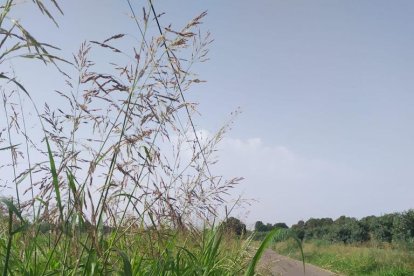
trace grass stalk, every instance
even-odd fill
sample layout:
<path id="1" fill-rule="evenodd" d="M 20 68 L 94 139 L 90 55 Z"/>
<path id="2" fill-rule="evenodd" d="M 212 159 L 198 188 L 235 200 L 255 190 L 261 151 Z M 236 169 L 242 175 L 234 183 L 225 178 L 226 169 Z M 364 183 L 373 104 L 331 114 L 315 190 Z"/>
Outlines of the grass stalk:
<path id="1" fill-rule="evenodd" d="M 12 231 L 13 223 L 13 213 L 11 209 L 9 209 L 8 212 L 8 239 L 7 243 L 6 254 L 4 263 L 3 276 L 7 276 L 8 272 L 9 261 L 10 259 L 11 250 L 13 235 Z"/>

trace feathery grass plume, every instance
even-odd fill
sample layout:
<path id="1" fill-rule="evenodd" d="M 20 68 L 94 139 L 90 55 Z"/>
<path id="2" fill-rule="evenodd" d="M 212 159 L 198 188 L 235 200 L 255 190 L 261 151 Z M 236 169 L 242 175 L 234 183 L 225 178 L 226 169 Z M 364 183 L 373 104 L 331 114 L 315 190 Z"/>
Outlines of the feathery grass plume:
<path id="1" fill-rule="evenodd" d="M 128 0 L 134 22 L 142 35 L 138 41 L 130 35 L 121 33 L 83 43 L 70 61 L 58 55 L 59 48 L 43 42 L 32 35 L 22 22 L 12 19 L 10 11 L 20 6 L 9 0 L 0 9 L 0 64 L 8 64 L 14 58 L 24 58 L 26 63 L 38 59 L 57 68 L 66 86 L 51 93 L 42 109 L 34 104 L 30 87 L 25 87 L 14 70 L 0 72 L 4 107 L 7 120 L 0 127 L 0 152 L 10 154 L 10 161 L 1 158 L 0 171 L 12 168 L 15 172 L 11 180 L 5 180 L 5 189 L 16 188 L 13 197 L 20 198 L 8 210 L 0 244 L 6 253 L 0 253 L 5 261 L 2 265 L 3 274 L 30 275 L 68 274 L 73 275 L 111 274 L 136 275 L 239 275 L 247 265 L 249 238 L 245 241 L 230 238 L 213 226 L 220 209 L 225 202 L 230 190 L 241 178 L 226 180 L 213 174 L 210 168 L 215 162 L 214 155 L 218 144 L 231 124 L 227 124 L 214 135 L 202 137 L 195 127 L 191 117 L 196 113 L 197 105 L 186 100 L 184 94 L 190 93 L 192 86 L 203 82 L 193 70 L 195 64 L 207 60 L 208 48 L 212 40 L 209 33 L 203 34 L 199 29 L 205 11 L 178 30 L 171 26 L 161 28 L 161 18 L 150 1 L 143 9 L 143 18 L 138 18 L 132 5 Z M 32 0 L 36 8 L 57 25 L 55 10 L 63 15 L 57 1 Z M 103 53 L 107 59 L 91 60 L 96 52 Z M 75 70 L 75 74 L 63 72 L 61 64 Z M 15 225 L 14 217 L 21 215 L 20 223 Z M 161 33 L 155 32 L 152 24 L 157 24 Z M 29 131 L 37 127 L 41 136 Z M 200 230 L 197 226 L 202 224 L 208 228 Z M 32 110 L 36 116 L 29 116 Z"/>

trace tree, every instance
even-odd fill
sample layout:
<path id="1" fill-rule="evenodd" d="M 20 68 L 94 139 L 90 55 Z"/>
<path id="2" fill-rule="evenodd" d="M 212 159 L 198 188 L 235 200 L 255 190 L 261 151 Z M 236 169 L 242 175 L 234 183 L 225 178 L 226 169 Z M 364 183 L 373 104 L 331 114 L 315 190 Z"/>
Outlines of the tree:
<path id="1" fill-rule="evenodd" d="M 357 220 L 358 219 L 342 216 L 333 222 L 335 223 L 332 226 L 332 230 L 330 234 L 330 239 L 333 241 L 346 243 L 363 242 L 369 240 L 369 233 L 368 228 L 362 223 Z"/>
<path id="2" fill-rule="evenodd" d="M 279 228 L 286 229 L 290 228 L 286 225 L 287 224 L 282 222 L 280 223 L 275 223 L 273 226 L 273 228 Z"/>
<path id="3" fill-rule="evenodd" d="M 324 239 L 328 236 L 331 231 L 331 225 L 333 224 L 333 220 L 330 218 L 323 218 L 319 219 L 311 218 L 304 224 L 305 230 L 305 235 L 307 239 Z"/>
<path id="4" fill-rule="evenodd" d="M 255 226 L 255 231 L 260 232 L 264 232 L 266 231 L 266 227 L 262 221 L 256 221 Z"/>
<path id="5" fill-rule="evenodd" d="M 414 240 L 414 209 L 405 212 L 394 217 L 393 230 L 393 236 L 396 240 L 403 241 L 407 241 Z"/>
<path id="6" fill-rule="evenodd" d="M 303 220 L 301 220 L 296 224 L 294 226 L 293 224 L 291 228 L 300 240 L 303 241 L 303 240 L 305 236 L 305 227 L 304 229 L 305 224 Z"/>
<path id="7" fill-rule="evenodd" d="M 378 241 L 385 242 L 391 242 L 393 238 L 393 234 L 394 222 L 395 214 L 388 214 L 380 217 L 377 217 L 372 223 L 371 233 L 372 233 L 374 239 Z"/>
<path id="8" fill-rule="evenodd" d="M 233 217 L 229 217 L 225 222 L 224 220 L 223 226 L 226 231 L 231 232 L 239 236 L 240 236 L 246 233 L 246 225 L 243 223 L 238 219 Z"/>

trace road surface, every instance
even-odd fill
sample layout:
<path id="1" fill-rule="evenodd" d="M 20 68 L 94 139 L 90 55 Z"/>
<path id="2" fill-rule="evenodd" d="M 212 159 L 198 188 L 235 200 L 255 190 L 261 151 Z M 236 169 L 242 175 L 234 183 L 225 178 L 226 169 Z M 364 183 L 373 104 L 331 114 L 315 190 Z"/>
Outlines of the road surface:
<path id="1" fill-rule="evenodd" d="M 269 249 L 264 252 L 259 265 L 259 270 L 261 275 L 284 276 L 304 276 L 302 275 L 311 276 L 328 276 L 339 275 L 334 273 L 312 265 L 310 264 L 305 264 L 305 275 L 303 268 L 303 263 L 301 262 L 278 254 L 272 250 Z"/>

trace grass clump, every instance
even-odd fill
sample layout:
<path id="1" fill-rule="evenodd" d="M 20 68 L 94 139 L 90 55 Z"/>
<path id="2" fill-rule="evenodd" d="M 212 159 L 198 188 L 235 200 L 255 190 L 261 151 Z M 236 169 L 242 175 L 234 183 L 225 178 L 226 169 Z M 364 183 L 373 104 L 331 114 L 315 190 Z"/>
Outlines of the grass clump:
<path id="1" fill-rule="evenodd" d="M 130 231 L 118 241 L 114 247 L 103 246 L 104 250 L 110 250 L 105 260 L 100 252 L 95 250 L 89 251 L 79 259 L 79 255 L 82 250 L 87 250 L 87 246 L 83 247 L 78 243 L 71 244 L 70 249 L 66 249 L 64 243 L 60 244 L 55 248 L 51 245 L 57 239 L 56 234 L 49 233 L 45 234 L 38 234 L 35 242 L 25 237 L 29 232 L 23 232 L 15 236 L 12 244 L 10 260 L 6 269 L 3 262 L 0 267 L 7 270 L 9 275 L 48 275 L 53 274 L 76 275 L 199 275 L 240 275 L 245 268 L 249 259 L 247 253 L 248 240 L 239 240 L 226 236 L 217 229 L 200 231 L 195 230 L 183 232 L 170 229 L 160 230 L 148 230 L 136 229 Z M 39 255 L 35 264 L 31 257 L 33 249 L 39 250 Z M 113 234 L 111 232 L 103 241 L 108 241 Z M 54 248 L 55 252 L 50 259 L 52 249 Z"/>

